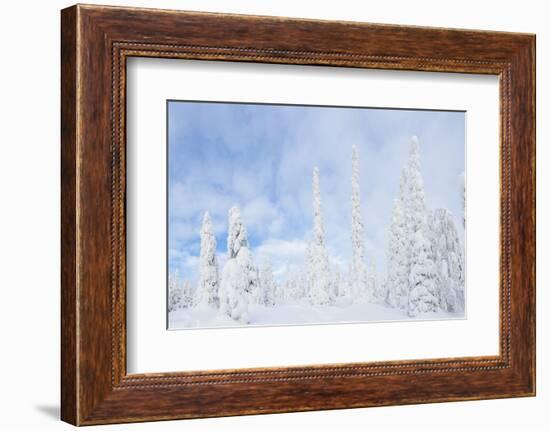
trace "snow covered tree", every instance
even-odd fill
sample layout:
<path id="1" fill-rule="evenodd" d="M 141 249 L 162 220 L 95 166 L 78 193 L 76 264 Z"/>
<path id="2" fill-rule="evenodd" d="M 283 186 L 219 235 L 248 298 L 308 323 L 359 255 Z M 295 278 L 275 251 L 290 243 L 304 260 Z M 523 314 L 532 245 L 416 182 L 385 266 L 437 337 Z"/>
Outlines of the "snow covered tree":
<path id="1" fill-rule="evenodd" d="M 241 267 L 244 274 L 247 280 L 246 285 L 245 292 L 248 302 L 257 304 L 261 303 L 263 295 L 259 281 L 258 272 L 254 264 L 249 247 L 247 235 L 247 231 L 243 223 L 240 211 L 235 205 L 229 211 L 229 224 L 227 244 L 228 250 L 228 259 L 235 258 Z"/>
<path id="2" fill-rule="evenodd" d="M 466 222 L 466 183 L 465 172 L 461 173 L 462 191 L 462 203 L 463 215 L 462 213 L 463 223 L 464 234 L 465 236 Z M 465 278 L 465 267 L 464 254 L 465 256 L 464 244 L 462 244 L 461 251 L 462 261 L 455 264 L 458 266 L 462 265 L 462 273 L 463 273 L 461 298 L 459 298 L 459 304 L 461 301 L 464 310 L 465 302 L 464 292 Z"/>
<path id="3" fill-rule="evenodd" d="M 331 270 L 333 279 L 332 283 L 335 297 L 339 297 L 348 296 L 349 290 L 349 286 L 347 280 L 342 276 L 342 272 L 339 266 L 334 265 L 332 271 Z"/>
<path id="4" fill-rule="evenodd" d="M 414 317 L 421 313 L 434 312 L 439 310 L 439 300 L 438 283 L 436 271 L 434 263 L 431 257 L 431 244 L 422 231 L 419 231 L 414 234 L 413 256 L 411 262 L 411 271 L 409 275 L 409 284 L 410 286 L 408 316 Z"/>
<path id="5" fill-rule="evenodd" d="M 408 313 L 412 318 L 420 313 L 430 312 L 439 310 L 439 304 L 436 268 L 434 262 L 427 217 L 423 183 L 420 166 L 420 155 L 418 138 L 414 136 L 411 141 L 410 153 L 407 168 L 407 199 L 406 203 L 407 231 L 410 246 L 409 267 L 409 296 Z"/>
<path id="6" fill-rule="evenodd" d="M 247 281 L 245 291 L 248 296 L 248 302 L 254 304 L 263 304 L 265 299 L 265 295 L 260 282 L 258 271 L 254 263 L 252 255 L 248 247 L 241 247 L 237 255 L 236 259 L 241 267 Z"/>
<path id="7" fill-rule="evenodd" d="M 367 283 L 369 291 L 372 292 L 372 301 L 378 303 L 385 303 L 387 296 L 386 285 L 382 283 L 379 283 L 375 260 L 373 258 L 370 265 L 368 269 Z"/>
<path id="8" fill-rule="evenodd" d="M 388 241 L 387 262 L 387 271 L 386 289 L 387 293 L 386 302 L 393 307 L 408 310 L 408 295 L 409 291 L 408 278 L 408 240 L 406 236 L 406 223 L 402 200 L 400 197 L 395 199 L 393 209 Z"/>
<path id="9" fill-rule="evenodd" d="M 338 267 L 339 266 L 333 265 L 331 269 L 331 275 L 332 279 L 331 283 L 333 295 L 334 298 L 340 296 L 340 291 L 339 289 L 341 281 L 341 273 Z"/>
<path id="10" fill-rule="evenodd" d="M 228 217 L 228 226 L 227 249 L 227 259 L 236 258 L 241 247 L 248 247 L 247 231 L 243 223 L 240 211 L 238 207 L 234 206 L 229 210 Z"/>
<path id="11" fill-rule="evenodd" d="M 179 279 L 178 271 L 168 273 L 168 311 L 171 312 L 183 307 L 183 296 L 181 287 Z"/>
<path id="12" fill-rule="evenodd" d="M 465 310 L 465 264 L 463 252 L 463 247 L 455 253 L 449 253 L 448 257 L 450 278 L 452 282 L 452 286 L 456 294 L 456 306 L 453 311 L 457 312 Z M 449 308 L 448 306 L 448 310 L 451 311 Z"/>
<path id="13" fill-rule="evenodd" d="M 264 296 L 263 300 L 263 304 L 270 307 L 275 305 L 276 299 L 277 284 L 274 277 L 270 259 L 265 259 L 262 264 L 260 268 L 260 283 Z"/>
<path id="14" fill-rule="evenodd" d="M 224 266 L 219 293 L 220 306 L 219 310 L 221 314 L 224 314 L 235 320 L 245 323 L 249 323 L 248 308 L 248 304 L 245 290 L 247 286 L 247 280 L 241 267 L 235 258 L 229 258 Z"/>
<path id="15" fill-rule="evenodd" d="M 256 274 L 255 269 L 252 271 L 253 267 L 248 245 L 246 229 L 242 221 L 239 209 L 233 206 L 229 211 L 228 236 L 227 242 L 228 252 L 228 258 L 224 266 L 222 273 L 222 279 L 219 291 L 220 313 L 225 314 L 235 320 L 238 320 L 244 323 L 248 323 L 248 304 L 251 297 L 251 288 L 254 286 L 250 279 Z M 257 282 L 257 275 L 255 279 Z"/>
<path id="16" fill-rule="evenodd" d="M 207 210 L 203 218 L 202 226 L 200 236 L 201 240 L 200 253 L 199 280 L 197 288 L 195 300 L 196 304 L 206 304 L 218 308 L 219 304 L 218 289 L 219 291 L 219 281 L 216 254 L 216 249 L 217 245 L 210 216 Z"/>
<path id="17" fill-rule="evenodd" d="M 451 312 L 464 311 L 464 265 L 463 250 L 454 221 L 452 213 L 445 209 L 435 209 L 430 216 L 430 224 L 432 245 L 434 253 L 435 266 L 438 274 L 440 307 L 444 310 Z"/>
<path id="18" fill-rule="evenodd" d="M 352 254 L 349 274 L 351 291 L 355 300 L 362 301 L 369 301 L 373 298 L 373 293 L 369 288 L 367 281 L 367 273 L 364 252 L 364 227 L 361 206 L 360 191 L 359 168 L 359 162 L 357 146 L 353 144 L 352 149 L 352 168 L 351 191 L 351 242 Z"/>
<path id="19" fill-rule="evenodd" d="M 463 252 L 452 215 L 449 211 L 441 209 L 429 214 L 426 205 L 420 163 L 419 141 L 415 136 L 411 141 L 410 151 L 408 160 L 402 171 L 400 182 L 399 196 L 394 202 L 388 242 L 388 270 L 386 284 L 386 302 L 390 305 L 407 311 L 410 317 L 414 317 L 422 313 L 437 311 L 442 309 L 450 312 L 464 310 L 464 263 Z"/>
<path id="20" fill-rule="evenodd" d="M 308 286 L 307 290 L 309 296 L 309 292 L 311 283 L 312 274 L 315 269 L 314 266 L 314 255 L 313 242 L 311 238 L 307 238 L 306 253 L 305 259 L 306 265 L 306 270 L 308 278 Z"/>
<path id="21" fill-rule="evenodd" d="M 326 248 L 324 224 L 322 212 L 319 178 L 319 171 L 316 166 L 313 171 L 313 206 L 314 214 L 312 238 L 311 242 L 308 248 L 308 267 L 309 285 L 308 298 L 313 305 L 325 305 L 332 302 L 330 269 L 328 255 Z"/>
<path id="22" fill-rule="evenodd" d="M 296 300 L 299 296 L 299 290 L 298 281 L 293 275 L 287 279 L 284 284 L 284 294 L 283 292 L 285 302 L 291 302 Z"/>
<path id="23" fill-rule="evenodd" d="M 275 288 L 275 294 L 274 301 L 275 305 L 280 305 L 284 303 L 286 301 L 285 296 L 285 283 L 276 283 Z"/>
<path id="24" fill-rule="evenodd" d="M 304 273 L 304 272 L 298 269 L 295 269 L 290 273 L 288 278 L 284 284 L 284 297 L 285 301 L 290 302 L 296 301 L 301 299 L 305 297 L 306 293 L 305 287 L 307 284 L 307 278 Z"/>
<path id="25" fill-rule="evenodd" d="M 194 294 L 191 284 L 189 280 L 184 280 L 181 290 L 182 294 L 182 308 L 188 308 L 193 306 L 194 304 Z"/>

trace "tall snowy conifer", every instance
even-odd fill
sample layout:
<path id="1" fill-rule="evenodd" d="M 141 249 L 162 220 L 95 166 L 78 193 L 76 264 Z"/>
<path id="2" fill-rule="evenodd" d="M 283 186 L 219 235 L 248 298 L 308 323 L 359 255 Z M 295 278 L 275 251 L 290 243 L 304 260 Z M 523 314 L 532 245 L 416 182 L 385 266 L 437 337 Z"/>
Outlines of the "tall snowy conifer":
<path id="1" fill-rule="evenodd" d="M 367 273 L 364 252 L 364 227 L 361 207 L 360 190 L 359 167 L 359 160 L 357 146 L 353 144 L 352 149 L 352 168 L 351 191 L 351 242 L 352 254 L 350 268 L 350 284 L 351 292 L 355 300 L 362 301 L 371 301 L 373 293 L 369 288 L 367 280 Z"/>
<path id="2" fill-rule="evenodd" d="M 237 261 L 241 267 L 246 278 L 246 283 L 247 285 L 245 291 L 248 296 L 248 302 L 254 304 L 263 304 L 265 299 L 265 294 L 260 282 L 258 269 L 255 265 L 250 249 L 247 247 L 242 247 L 236 257 Z"/>
<path id="3" fill-rule="evenodd" d="M 183 294 L 179 279 L 178 271 L 168 273 L 168 311 L 171 312 L 183 307 Z"/>
<path id="4" fill-rule="evenodd" d="M 386 285 L 382 283 L 379 283 L 375 260 L 373 258 L 368 269 L 368 274 L 367 281 L 369 289 L 372 293 L 374 302 L 382 304 L 386 301 L 387 295 Z"/>
<path id="5" fill-rule="evenodd" d="M 432 244 L 434 252 L 434 257 L 440 289 L 440 307 L 444 310 L 451 312 L 464 311 L 464 263 L 463 250 L 454 221 L 454 219 L 451 212 L 445 209 L 436 209 L 431 213 L 430 220 L 430 226 L 432 238 Z"/>
<path id="6" fill-rule="evenodd" d="M 229 212 L 229 230 L 227 243 L 228 245 L 228 258 L 234 257 L 240 265 L 247 280 L 247 286 L 245 290 L 248 302 L 257 304 L 261 303 L 263 296 L 261 289 L 257 268 L 254 264 L 251 252 L 248 245 L 247 231 L 242 220 L 240 210 L 236 207 L 232 207 Z"/>
<path id="7" fill-rule="evenodd" d="M 271 307 L 275 305 L 276 300 L 277 286 L 273 273 L 271 262 L 267 257 L 263 262 L 260 268 L 260 283 L 264 296 L 263 301 L 263 305 Z"/>
<path id="8" fill-rule="evenodd" d="M 284 286 L 285 290 L 284 294 L 286 301 L 295 301 L 304 298 L 306 292 L 305 287 L 307 284 L 307 278 L 304 273 L 302 269 L 294 268 L 291 272 Z"/>
<path id="9" fill-rule="evenodd" d="M 251 296 L 251 274 L 251 257 L 248 248 L 248 243 L 246 230 L 242 221 L 239 209 L 233 206 L 229 211 L 228 234 L 227 244 L 228 250 L 228 258 L 224 266 L 222 274 L 222 280 L 219 292 L 220 308 L 220 312 L 227 315 L 233 319 L 238 320 L 244 323 L 248 323 L 248 303 Z"/>
<path id="10" fill-rule="evenodd" d="M 275 292 L 274 301 L 275 305 L 280 305 L 284 303 L 285 301 L 285 283 L 276 283 L 275 288 Z"/>
<path id="11" fill-rule="evenodd" d="M 181 290 L 182 294 L 182 307 L 185 308 L 193 307 L 194 303 L 193 290 L 191 284 L 189 280 L 184 280 Z"/>
<path id="12" fill-rule="evenodd" d="M 241 214 L 239 208 L 234 206 L 229 210 L 228 217 L 228 226 L 227 249 L 227 259 L 236 258 L 242 246 L 243 247 L 248 247 L 247 232 L 242 220 Z"/>
<path id="13" fill-rule="evenodd" d="M 387 293 L 386 302 L 393 307 L 408 310 L 408 240 L 406 236 L 406 224 L 402 201 L 401 197 L 395 199 L 393 209 L 388 241 L 387 262 L 387 272 L 386 289 Z"/>
<path id="14" fill-rule="evenodd" d="M 423 182 L 421 174 L 419 144 L 418 139 L 415 135 L 411 141 L 410 154 L 407 168 L 408 182 L 406 213 L 407 217 L 407 233 L 409 237 L 410 250 L 409 289 L 408 313 L 412 318 L 420 313 L 436 311 L 439 309 L 439 298 L 436 272 L 428 224 Z"/>
<path id="15" fill-rule="evenodd" d="M 332 273 L 333 281 L 332 280 L 334 295 L 336 297 L 342 297 L 347 296 L 351 301 L 351 295 L 347 295 L 350 293 L 348 280 L 345 279 L 342 275 L 342 271 L 338 265 L 334 265 L 332 269 Z"/>
<path id="16" fill-rule="evenodd" d="M 219 296 L 218 298 L 219 283 L 216 253 L 216 239 L 213 230 L 212 222 L 208 211 L 206 211 L 203 218 L 202 226 L 200 235 L 201 239 L 200 254 L 199 281 L 197 288 L 195 300 L 197 304 L 207 304 L 214 307 L 219 307 Z"/>
<path id="17" fill-rule="evenodd" d="M 308 268 L 310 284 L 308 295 L 310 302 L 315 305 L 324 305 L 328 304 L 332 301 L 330 269 L 328 255 L 326 248 L 324 224 L 322 212 L 319 178 L 319 171 L 316 166 L 313 171 L 313 179 L 312 183 L 313 191 L 313 204 L 314 214 L 312 238 L 308 252 Z"/>

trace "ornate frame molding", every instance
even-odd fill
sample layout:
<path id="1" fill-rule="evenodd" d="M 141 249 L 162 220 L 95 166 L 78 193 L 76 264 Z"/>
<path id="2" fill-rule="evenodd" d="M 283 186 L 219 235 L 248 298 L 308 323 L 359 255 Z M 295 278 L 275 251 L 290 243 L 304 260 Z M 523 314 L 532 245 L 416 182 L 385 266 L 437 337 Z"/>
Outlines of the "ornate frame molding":
<path id="1" fill-rule="evenodd" d="M 534 395 L 535 369 L 535 236 L 534 35 L 361 24 L 79 5 L 62 11 L 62 412 L 62 419 L 74 424 L 90 424 L 383 405 Z M 493 74 L 500 76 L 501 132 L 501 208 L 500 355 L 493 357 L 442 358 L 432 360 L 342 364 L 319 366 L 126 375 L 126 264 L 125 260 L 126 138 L 126 59 L 131 56 L 336 66 L 347 67 Z M 245 396 L 254 390 L 256 399 Z M 258 35 L 257 28 L 269 29 Z M 307 400 L 299 395 L 308 391 Z"/>

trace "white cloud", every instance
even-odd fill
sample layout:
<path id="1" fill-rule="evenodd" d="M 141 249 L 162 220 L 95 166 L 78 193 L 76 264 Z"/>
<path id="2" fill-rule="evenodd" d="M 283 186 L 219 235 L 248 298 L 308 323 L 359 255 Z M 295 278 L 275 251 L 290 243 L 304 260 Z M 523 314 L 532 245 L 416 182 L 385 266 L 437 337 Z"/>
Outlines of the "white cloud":
<path id="1" fill-rule="evenodd" d="M 286 240 L 270 238 L 263 242 L 253 250 L 255 256 L 259 263 L 267 259 L 271 261 L 275 275 L 280 281 L 285 279 L 289 272 L 295 269 L 304 267 L 307 244 L 306 240 L 293 239 L 295 240 Z"/>
<path id="2" fill-rule="evenodd" d="M 234 170 L 232 178 L 232 185 L 231 189 L 243 200 L 253 199 L 266 188 L 266 181 L 265 174 L 262 174 L 262 171 L 255 170 L 251 171 L 244 170 L 246 166 L 243 166 L 243 171 Z"/>
<path id="3" fill-rule="evenodd" d="M 269 231 L 272 225 L 282 218 L 282 216 L 278 208 L 264 196 L 259 196 L 246 203 L 245 204 L 242 209 L 243 219 L 248 229 L 252 230 L 256 233 L 262 235 Z"/>
<path id="4" fill-rule="evenodd" d="M 173 268 L 177 270 L 181 279 L 186 279 L 194 283 L 197 279 L 199 264 L 199 256 L 195 256 L 184 250 L 174 248 L 170 248 L 169 253 Z"/>

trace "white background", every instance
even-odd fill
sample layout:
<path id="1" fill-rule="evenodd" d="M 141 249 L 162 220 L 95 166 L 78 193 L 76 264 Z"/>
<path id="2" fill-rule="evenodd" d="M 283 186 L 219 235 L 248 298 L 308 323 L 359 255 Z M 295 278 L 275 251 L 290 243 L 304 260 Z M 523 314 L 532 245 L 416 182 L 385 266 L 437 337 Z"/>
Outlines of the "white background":
<path id="1" fill-rule="evenodd" d="M 2 341 L 0 394 L 3 408 L 0 417 L 0 427 L 11 430 L 26 429 L 54 430 L 71 428 L 57 420 L 59 405 L 59 47 L 59 9 L 71 3 L 53 0 L 46 2 L 8 2 L 3 5 L 0 23 L 3 56 L 0 71 L 1 135 L 0 176 L 2 206 L 0 225 L 0 287 L 0 317 Z M 386 23 L 533 32 L 537 32 L 537 59 L 538 215 L 538 322 L 538 397 L 531 398 L 274 415 L 99 427 L 95 429 L 198 430 L 314 429 L 319 430 L 346 429 L 469 430 L 483 427 L 501 430 L 546 429 L 550 420 L 548 409 L 550 393 L 548 312 L 550 298 L 543 290 L 550 283 L 548 269 L 541 264 L 549 259 L 550 232 L 543 220 L 550 218 L 547 188 L 550 178 L 549 170 L 550 154 L 547 144 L 550 127 L 545 119 L 550 118 L 549 65 L 550 40 L 549 15 L 541 1 L 464 1 L 449 3 L 434 1 L 407 1 L 363 2 L 343 0 L 337 2 L 208 0 L 186 1 L 120 1 L 115 4 L 196 10 L 368 21 Z"/>
<path id="2" fill-rule="evenodd" d="M 128 64 L 128 126 L 127 161 L 128 177 L 128 282 L 128 373 L 255 367 L 472 356 L 498 355 L 499 255 L 499 178 L 499 84 L 497 76 L 395 71 L 383 71 L 305 66 L 263 65 L 147 58 L 130 60 Z M 242 101 L 301 104 L 327 104 L 335 106 L 364 106 L 466 110 L 467 220 L 467 319 L 432 321 L 286 326 L 166 331 L 166 199 L 166 99 Z"/>

